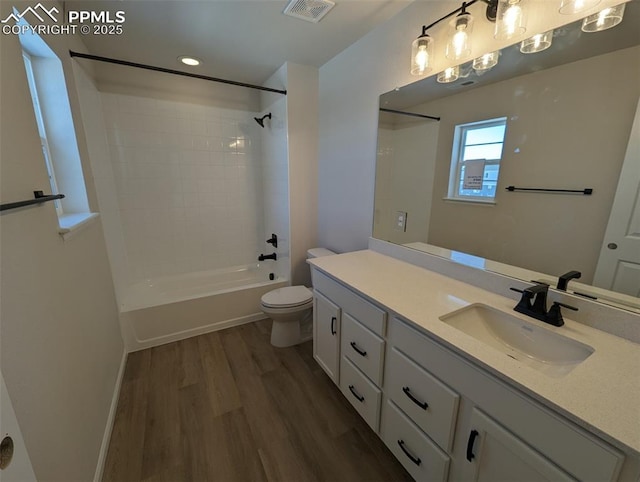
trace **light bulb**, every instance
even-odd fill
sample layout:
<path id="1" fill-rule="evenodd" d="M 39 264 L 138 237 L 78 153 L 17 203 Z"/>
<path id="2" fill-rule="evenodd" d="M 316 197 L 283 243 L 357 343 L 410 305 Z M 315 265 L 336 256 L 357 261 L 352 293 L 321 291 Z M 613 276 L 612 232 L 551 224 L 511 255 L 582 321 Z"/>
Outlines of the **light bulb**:
<path id="1" fill-rule="evenodd" d="M 599 12 L 584 18 L 582 26 L 582 31 L 590 33 L 591 32 L 598 32 L 617 26 L 622 20 L 624 15 L 625 5 L 624 3 L 612 7 L 606 8 Z"/>
<path id="2" fill-rule="evenodd" d="M 426 34 L 417 38 L 412 44 L 411 67 L 411 75 L 424 75 L 432 70 L 430 63 L 432 58 L 433 40 Z"/>
<path id="3" fill-rule="evenodd" d="M 537 34 L 521 42 L 520 51 L 522 53 L 527 54 L 540 52 L 547 49 L 552 45 L 553 35 L 553 30 Z"/>
<path id="4" fill-rule="evenodd" d="M 456 81 L 459 77 L 459 66 L 451 67 L 446 69 L 438 74 L 436 79 L 438 83 L 448 83 Z"/>
<path id="5" fill-rule="evenodd" d="M 562 0 L 559 10 L 561 14 L 569 15 L 578 13 L 596 6 L 602 0 Z"/>
<path id="6" fill-rule="evenodd" d="M 487 53 L 478 58 L 474 59 L 472 67 L 478 74 L 482 74 L 486 72 L 497 65 L 500 52 L 498 51 Z"/>
<path id="7" fill-rule="evenodd" d="M 525 22 L 525 15 L 523 5 L 527 0 L 499 0 L 496 18 L 495 38 L 501 40 L 509 39 L 522 34 L 526 31 Z"/>
<path id="8" fill-rule="evenodd" d="M 473 25 L 473 17 L 469 14 L 465 12 L 460 14 L 454 19 L 452 20 L 451 25 L 453 28 L 453 32 L 449 41 L 446 46 L 445 55 L 448 58 L 458 60 L 467 57 L 471 54 L 471 46 L 470 37 Z"/>

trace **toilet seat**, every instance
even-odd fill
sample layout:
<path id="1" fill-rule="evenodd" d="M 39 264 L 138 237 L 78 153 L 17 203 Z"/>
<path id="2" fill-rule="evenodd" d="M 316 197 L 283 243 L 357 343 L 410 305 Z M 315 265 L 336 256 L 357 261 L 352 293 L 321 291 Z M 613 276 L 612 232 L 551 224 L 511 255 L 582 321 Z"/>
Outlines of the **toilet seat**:
<path id="1" fill-rule="evenodd" d="M 304 286 L 300 285 L 301 286 L 292 286 L 275 289 L 265 294 L 261 297 L 261 303 L 263 307 L 270 308 L 289 308 L 302 307 L 312 302 L 313 296 L 313 292 Z"/>

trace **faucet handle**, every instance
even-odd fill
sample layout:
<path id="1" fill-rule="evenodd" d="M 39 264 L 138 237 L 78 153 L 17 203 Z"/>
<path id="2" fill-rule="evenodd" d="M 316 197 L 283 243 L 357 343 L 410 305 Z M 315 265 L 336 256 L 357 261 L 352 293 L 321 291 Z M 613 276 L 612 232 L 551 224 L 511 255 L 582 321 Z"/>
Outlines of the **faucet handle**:
<path id="1" fill-rule="evenodd" d="M 563 307 L 574 311 L 578 311 L 578 308 L 556 301 L 557 302 L 553 302 L 552 306 L 549 310 L 546 321 L 551 324 L 555 326 L 563 326 L 564 322 L 563 317 L 561 311 L 561 307 Z"/>

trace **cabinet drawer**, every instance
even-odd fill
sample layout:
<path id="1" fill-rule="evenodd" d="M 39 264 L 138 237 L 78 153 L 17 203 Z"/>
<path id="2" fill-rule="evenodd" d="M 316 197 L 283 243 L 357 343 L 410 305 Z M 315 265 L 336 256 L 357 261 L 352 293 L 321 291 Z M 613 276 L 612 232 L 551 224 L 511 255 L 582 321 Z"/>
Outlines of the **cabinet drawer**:
<path id="1" fill-rule="evenodd" d="M 624 454 L 615 448 L 495 378 L 399 319 L 395 318 L 390 324 L 388 342 L 422 366 L 427 367 L 432 374 L 447 381 L 447 385 L 457 392 L 471 400 L 489 416 L 535 450 L 577 479 L 607 481 L 616 480 L 624 461 Z M 454 452 L 458 443 L 454 440 Z"/>
<path id="2" fill-rule="evenodd" d="M 412 420 L 417 425 L 443 449 L 448 452 L 451 450 L 459 400 L 459 395 L 450 389 L 437 379 L 394 348 L 389 353 L 387 372 L 385 379 L 385 392 Z"/>
<path id="3" fill-rule="evenodd" d="M 313 281 L 314 289 L 320 292 L 337 304 L 344 312 L 349 314 L 354 318 L 378 335 L 383 336 L 385 331 L 386 316 L 386 312 L 366 300 L 317 270 L 313 269 Z"/>
<path id="4" fill-rule="evenodd" d="M 379 386 L 381 385 L 384 354 L 384 340 L 362 325 L 349 315 L 345 314 L 342 319 L 341 336 L 341 353 L 348 358 L 372 381 Z"/>
<path id="5" fill-rule="evenodd" d="M 384 410 L 382 432 L 382 437 L 385 443 L 397 458 L 416 481 L 443 481 L 447 479 L 450 459 L 444 452 L 418 429 L 391 401 L 387 401 Z"/>
<path id="6" fill-rule="evenodd" d="M 345 396 L 374 431 L 378 433 L 381 395 L 381 391 L 358 370 L 347 358 L 343 356 L 340 365 L 340 386 L 341 390 Z"/>

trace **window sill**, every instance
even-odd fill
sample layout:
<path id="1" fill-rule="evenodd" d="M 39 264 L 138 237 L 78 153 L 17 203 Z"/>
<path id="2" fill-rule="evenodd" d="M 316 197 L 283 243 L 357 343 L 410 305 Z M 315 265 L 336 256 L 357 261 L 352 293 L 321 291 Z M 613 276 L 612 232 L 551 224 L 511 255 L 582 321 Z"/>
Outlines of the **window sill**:
<path id="1" fill-rule="evenodd" d="M 59 217 L 58 222 L 59 227 L 58 232 L 63 238 L 65 240 L 69 239 L 77 233 L 91 224 L 99 218 L 99 213 L 75 213 L 73 214 L 66 214 Z"/>
<path id="2" fill-rule="evenodd" d="M 482 205 L 491 206 L 495 206 L 496 204 L 495 200 L 491 200 L 469 199 L 464 199 L 458 198 L 444 197 L 443 200 L 447 202 L 470 204 Z"/>

